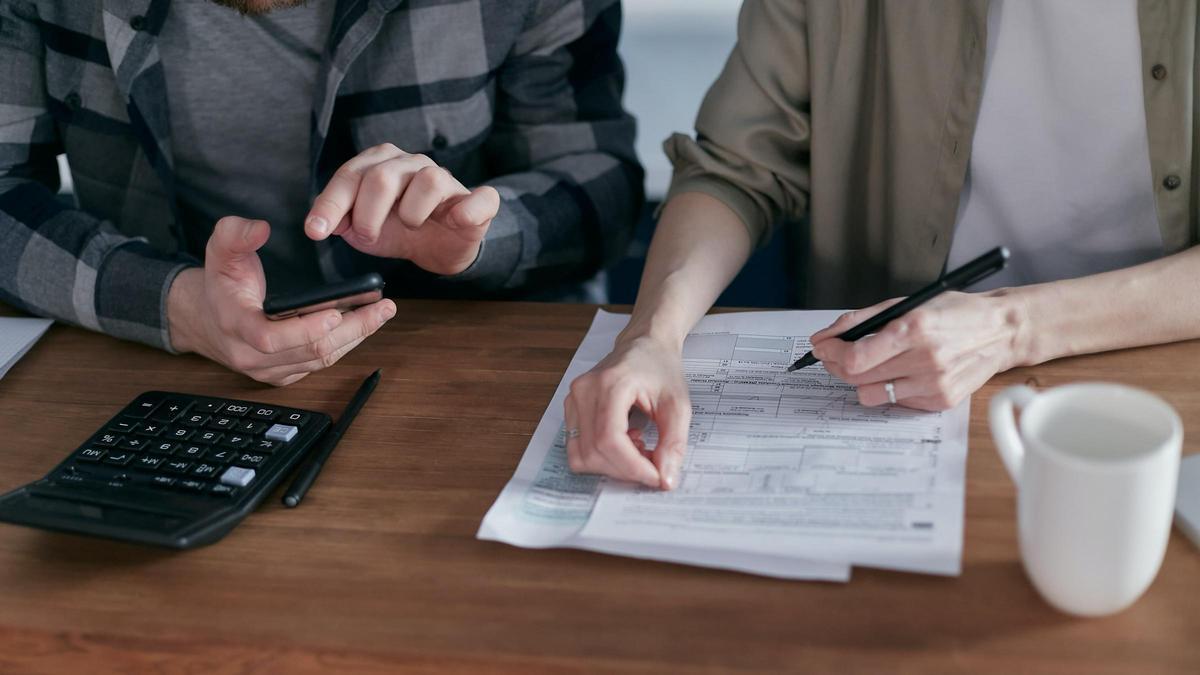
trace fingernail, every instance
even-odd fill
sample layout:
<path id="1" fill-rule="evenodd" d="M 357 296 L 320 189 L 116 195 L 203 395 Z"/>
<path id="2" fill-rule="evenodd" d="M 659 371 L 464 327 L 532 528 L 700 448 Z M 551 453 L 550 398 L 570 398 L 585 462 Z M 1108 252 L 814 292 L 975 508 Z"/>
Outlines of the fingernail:
<path id="1" fill-rule="evenodd" d="M 662 468 L 663 482 L 668 490 L 674 489 L 678 484 L 680 467 L 678 458 L 672 455 L 665 458 Z"/>
<path id="2" fill-rule="evenodd" d="M 313 216 L 308 219 L 307 225 L 312 232 L 320 236 L 325 236 L 329 231 L 329 224 L 327 220 L 320 216 Z"/>
<path id="3" fill-rule="evenodd" d="M 250 220 L 245 222 L 243 226 L 242 237 L 244 241 L 250 239 L 255 228 L 257 223 L 257 221 Z"/>

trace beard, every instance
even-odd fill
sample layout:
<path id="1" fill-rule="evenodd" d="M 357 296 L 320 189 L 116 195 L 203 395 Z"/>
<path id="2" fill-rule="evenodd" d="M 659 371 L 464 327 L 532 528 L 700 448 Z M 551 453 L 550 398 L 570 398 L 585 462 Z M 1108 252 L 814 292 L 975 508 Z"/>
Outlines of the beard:
<path id="1" fill-rule="evenodd" d="M 307 0 L 211 0 L 216 4 L 236 10 L 245 15 L 262 15 L 278 9 L 286 9 L 306 4 Z"/>

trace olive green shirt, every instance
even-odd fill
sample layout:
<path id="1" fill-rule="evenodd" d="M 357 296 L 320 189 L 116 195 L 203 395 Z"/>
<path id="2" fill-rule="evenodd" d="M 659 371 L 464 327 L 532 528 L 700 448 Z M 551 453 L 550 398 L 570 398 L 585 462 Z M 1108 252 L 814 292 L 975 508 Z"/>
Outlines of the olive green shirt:
<path id="1" fill-rule="evenodd" d="M 756 242 L 763 243 L 776 222 L 808 216 L 808 235 L 798 239 L 804 262 L 800 284 L 809 307 L 860 306 L 912 291 L 936 278 L 947 260 L 969 160 L 982 91 L 987 33 L 988 0 L 745 0 L 739 21 L 738 43 L 702 105 L 696 121 L 696 140 L 677 133 L 664 146 L 676 169 L 670 194 L 701 191 L 720 199 L 740 217 Z M 1156 207 L 1166 255 L 1194 245 L 1198 236 L 1193 134 L 1197 124 L 1193 85 L 1196 71 L 1197 11 L 1195 0 L 1140 0 L 1138 9 L 1148 138 Z"/>

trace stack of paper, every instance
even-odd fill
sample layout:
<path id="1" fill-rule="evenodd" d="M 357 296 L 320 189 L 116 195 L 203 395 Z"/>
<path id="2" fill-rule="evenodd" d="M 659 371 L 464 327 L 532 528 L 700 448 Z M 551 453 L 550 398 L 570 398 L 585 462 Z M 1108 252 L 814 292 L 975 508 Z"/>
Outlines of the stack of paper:
<path id="1" fill-rule="evenodd" d="M 808 335 L 832 322 L 839 312 L 768 312 L 713 315 L 702 320 L 684 345 L 684 368 L 694 409 L 688 451 L 678 489 L 666 493 L 607 479 L 573 474 L 566 462 L 562 407 L 571 381 L 606 356 L 629 317 L 600 311 L 560 384 L 515 473 L 483 521 L 477 537 L 525 547 L 572 547 L 628 556 L 736 570 L 786 578 L 847 581 L 852 565 L 951 575 L 960 572 L 968 404 L 944 413 L 922 413 L 894 406 L 872 409 L 858 406 L 855 390 L 816 366 L 786 375 L 786 366 L 809 349 Z M 647 446 L 655 445 L 655 429 L 646 430 Z"/>
<path id="2" fill-rule="evenodd" d="M 31 318 L 14 318 L 0 317 L 0 378 L 3 378 L 10 368 L 25 354 L 50 326 L 52 321 L 47 319 Z"/>

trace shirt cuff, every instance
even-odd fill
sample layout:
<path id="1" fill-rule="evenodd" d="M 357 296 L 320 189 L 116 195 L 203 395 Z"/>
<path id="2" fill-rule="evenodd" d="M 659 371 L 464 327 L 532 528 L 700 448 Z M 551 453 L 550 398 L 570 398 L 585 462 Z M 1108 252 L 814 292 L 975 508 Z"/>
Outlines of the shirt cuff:
<path id="1" fill-rule="evenodd" d="M 170 287 L 180 272 L 196 265 L 189 262 L 164 258 L 143 241 L 133 240 L 119 246 L 109 253 L 97 275 L 95 296 L 97 320 L 102 331 L 115 337 L 139 342 L 173 353 L 167 315 L 167 303 Z"/>
<path id="2" fill-rule="evenodd" d="M 768 241 L 772 224 L 759 203 L 746 191 L 730 180 L 710 171 L 692 156 L 703 151 L 692 139 L 681 134 L 675 134 L 664 143 L 664 148 L 675 169 L 665 203 L 675 196 L 684 193 L 697 192 L 709 195 L 720 201 L 732 210 L 741 220 L 756 247 L 760 247 Z"/>

